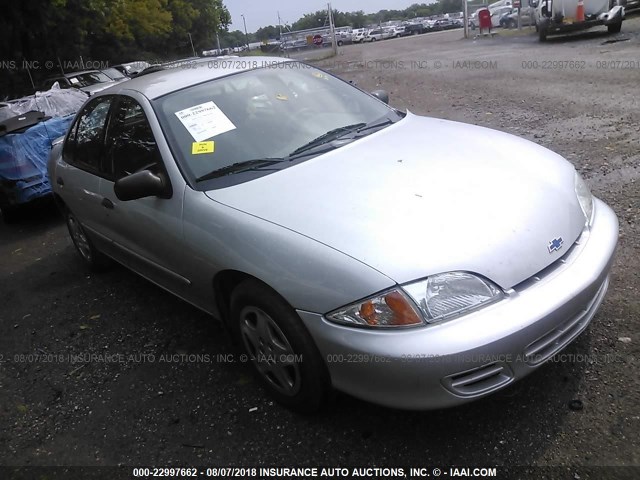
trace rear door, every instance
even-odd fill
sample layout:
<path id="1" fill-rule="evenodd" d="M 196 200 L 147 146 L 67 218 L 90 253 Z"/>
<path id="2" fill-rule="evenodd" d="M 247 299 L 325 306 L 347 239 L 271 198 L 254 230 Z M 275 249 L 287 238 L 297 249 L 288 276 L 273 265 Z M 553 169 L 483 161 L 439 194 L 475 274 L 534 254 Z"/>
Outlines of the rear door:
<path id="1" fill-rule="evenodd" d="M 114 101 L 114 96 L 103 96 L 90 101 L 79 113 L 71 128 L 62 153 L 55 170 L 55 177 L 50 180 L 56 183 L 57 190 L 67 206 L 85 227 L 98 249 L 105 250 L 109 247 L 105 235 L 103 198 L 100 193 L 102 178 L 107 174 L 104 162 L 104 151 L 105 135 Z"/>

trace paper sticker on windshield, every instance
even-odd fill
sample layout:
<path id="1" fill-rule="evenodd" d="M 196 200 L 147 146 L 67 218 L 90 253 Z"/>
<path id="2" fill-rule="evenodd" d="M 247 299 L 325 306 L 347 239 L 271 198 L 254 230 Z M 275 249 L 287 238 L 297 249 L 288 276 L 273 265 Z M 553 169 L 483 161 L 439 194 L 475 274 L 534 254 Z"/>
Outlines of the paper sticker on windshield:
<path id="1" fill-rule="evenodd" d="M 175 113 L 178 118 L 191 135 L 196 142 L 202 142 L 202 141 L 215 136 L 227 132 L 236 128 L 227 116 L 217 106 L 213 101 L 210 101 Z"/>
<path id="2" fill-rule="evenodd" d="M 275 98 L 282 101 L 288 101 L 288 96 L 287 96 L 283 94 L 277 94 Z"/>
<path id="3" fill-rule="evenodd" d="M 194 142 L 192 145 L 192 155 L 205 154 L 209 153 L 213 153 L 215 149 L 214 141 L 207 141 L 205 142 Z"/>
<path id="4" fill-rule="evenodd" d="M 73 77 L 72 77 L 70 78 L 69 79 L 69 80 L 71 84 L 75 84 L 79 83 L 79 80 L 77 78 Z"/>

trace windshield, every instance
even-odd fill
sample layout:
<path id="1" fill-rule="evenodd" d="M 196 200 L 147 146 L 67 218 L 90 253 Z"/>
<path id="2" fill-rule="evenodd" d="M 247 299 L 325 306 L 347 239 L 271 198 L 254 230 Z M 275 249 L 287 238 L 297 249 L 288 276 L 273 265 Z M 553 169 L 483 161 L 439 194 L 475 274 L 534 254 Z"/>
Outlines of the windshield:
<path id="1" fill-rule="evenodd" d="M 72 75 L 66 76 L 71 84 L 76 87 L 88 87 L 86 86 L 112 81 L 108 76 L 101 72 L 96 71 L 94 72 L 88 72 L 71 76 Z"/>
<path id="2" fill-rule="evenodd" d="M 400 118 L 393 109 L 347 83 L 313 67 L 295 62 L 291 62 L 243 72 L 207 82 L 172 93 L 154 101 L 154 107 L 172 150 L 186 173 L 199 189 L 218 188 L 215 184 L 207 183 L 206 188 L 199 183 L 221 177 L 235 177 L 231 184 L 243 182 L 255 177 L 255 169 L 262 169 L 261 176 L 290 166 L 341 145 L 335 140 L 351 133 L 353 139 L 372 133 Z"/>
<path id="3" fill-rule="evenodd" d="M 109 78 L 113 80 L 117 80 L 126 78 L 124 75 L 115 68 L 110 68 L 103 70 L 102 73 L 106 74 Z"/>

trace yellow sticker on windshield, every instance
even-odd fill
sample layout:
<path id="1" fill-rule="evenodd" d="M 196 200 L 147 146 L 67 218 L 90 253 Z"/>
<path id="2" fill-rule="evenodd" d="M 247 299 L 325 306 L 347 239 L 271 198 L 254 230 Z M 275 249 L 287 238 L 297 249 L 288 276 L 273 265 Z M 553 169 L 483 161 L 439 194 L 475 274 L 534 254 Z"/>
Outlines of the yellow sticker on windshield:
<path id="1" fill-rule="evenodd" d="M 215 148 L 214 141 L 206 141 L 204 142 L 194 142 L 192 145 L 192 155 L 204 154 L 209 153 L 213 153 Z"/>
<path id="2" fill-rule="evenodd" d="M 282 94 L 277 94 L 275 98 L 282 101 L 287 101 L 288 99 L 288 97 L 286 95 Z"/>

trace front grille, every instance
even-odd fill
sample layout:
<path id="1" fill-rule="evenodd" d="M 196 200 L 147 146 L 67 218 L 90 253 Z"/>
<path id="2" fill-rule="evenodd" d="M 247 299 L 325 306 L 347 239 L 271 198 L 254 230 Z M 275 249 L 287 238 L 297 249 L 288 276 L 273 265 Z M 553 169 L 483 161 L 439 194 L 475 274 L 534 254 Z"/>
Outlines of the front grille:
<path id="1" fill-rule="evenodd" d="M 563 324 L 548 332 L 540 338 L 529 345 L 525 348 L 525 361 L 528 365 L 535 366 L 545 361 L 559 351 L 569 343 L 585 329 L 594 313 L 594 309 L 598 306 L 603 297 L 606 292 L 608 285 L 608 277 L 601 286 L 594 297 L 587 306 Z"/>
<path id="2" fill-rule="evenodd" d="M 444 378 L 442 382 L 445 387 L 456 395 L 467 396 L 473 396 L 483 394 L 499 388 L 510 382 L 513 378 L 513 374 L 506 364 L 500 362 L 496 362 L 490 364 Z"/>

